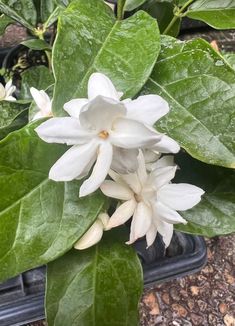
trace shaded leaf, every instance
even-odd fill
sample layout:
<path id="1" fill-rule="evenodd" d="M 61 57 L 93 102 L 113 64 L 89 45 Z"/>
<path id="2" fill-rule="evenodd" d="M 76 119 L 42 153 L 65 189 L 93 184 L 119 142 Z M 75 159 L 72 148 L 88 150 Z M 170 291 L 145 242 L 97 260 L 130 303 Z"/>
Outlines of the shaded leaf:
<path id="1" fill-rule="evenodd" d="M 63 154 L 67 147 L 53 144 L 48 144 L 40 140 L 33 129 L 38 125 L 34 123 L 18 131 L 12 133 L 0 143 L 0 259 L 1 268 L 0 273 L 1 280 L 11 277 L 31 268 L 44 264 L 58 257 L 70 249 L 89 227 L 93 223 L 104 204 L 104 197 L 98 193 L 79 199 L 79 189 L 80 183 L 76 181 L 67 183 L 61 182 L 54 182 L 48 179 L 48 173 L 50 168 L 59 157 Z"/>
<path id="2" fill-rule="evenodd" d="M 0 0 L 0 11 L 11 18 L 15 20 L 27 28 L 33 31 L 35 26 L 36 26 L 37 18 L 36 9 L 32 0 L 22 0 L 14 1 L 4 0 Z"/>
<path id="3" fill-rule="evenodd" d="M 178 171 L 174 182 L 182 182 L 191 183 L 200 187 L 205 190 L 206 193 L 204 194 L 201 202 L 193 208 L 180 214 L 190 222 L 186 225 L 176 225 L 176 229 L 185 232 L 199 234 L 207 237 L 211 237 L 235 232 L 235 171 L 233 170 L 215 166 L 208 165 L 192 158 L 185 153 L 182 153 L 176 157 L 176 161 L 180 168 Z"/>
<path id="4" fill-rule="evenodd" d="M 220 29 L 230 29 L 235 28 L 235 0 L 222 0 L 224 1 L 218 0 L 196 0 L 188 9 L 186 15 L 191 18 L 203 21 L 209 25 L 215 28 Z"/>
<path id="5" fill-rule="evenodd" d="M 53 49 L 51 47 L 46 41 L 38 39 L 29 39 L 20 43 L 22 44 L 29 48 L 33 50 L 49 50 Z"/>
<path id="6" fill-rule="evenodd" d="M 64 115 L 63 104 L 73 98 L 87 96 L 87 82 L 91 74 L 96 71 L 104 73 L 112 80 L 119 91 L 123 91 L 125 97 L 131 97 L 135 95 L 146 81 L 152 69 L 157 57 L 160 48 L 159 39 L 159 33 L 156 21 L 146 13 L 140 11 L 136 14 L 128 19 L 121 21 L 116 21 L 112 10 L 100 0 L 89 0 L 85 1 L 73 1 L 60 17 L 58 25 L 58 32 L 53 52 L 53 65 L 56 79 L 53 106 L 54 113 L 57 115 Z"/>
<path id="7" fill-rule="evenodd" d="M 48 265 L 47 288 L 46 304 L 47 312 L 47 320 L 49 326 L 75 326 L 80 325 L 84 326 L 97 325 L 107 326 L 114 325 L 122 326 L 130 325 L 132 326 L 137 325 L 138 314 L 137 310 L 138 302 L 142 292 L 142 268 L 135 252 L 130 246 L 125 245 L 125 240 L 127 240 L 127 236 L 123 235 L 122 230 L 108 231 L 99 244 L 87 250 L 81 251 L 72 250 L 64 256 Z"/>
<path id="8" fill-rule="evenodd" d="M 135 9 L 141 5 L 145 2 L 147 1 L 145 0 L 126 0 L 124 8 L 125 11 L 131 11 Z"/>
<path id="9" fill-rule="evenodd" d="M 187 42 L 181 42 L 169 37 L 163 37 L 162 50 L 156 65 L 150 79 L 144 87 L 142 93 L 155 93 L 164 97 L 170 105 L 171 109 L 170 113 L 157 124 L 157 129 L 163 131 L 180 143 L 180 144 L 189 154 L 198 159 L 207 163 L 233 168 L 235 167 L 235 94 L 235 72 L 223 59 L 219 54 L 211 48 L 209 44 L 202 40 L 194 40 Z"/>

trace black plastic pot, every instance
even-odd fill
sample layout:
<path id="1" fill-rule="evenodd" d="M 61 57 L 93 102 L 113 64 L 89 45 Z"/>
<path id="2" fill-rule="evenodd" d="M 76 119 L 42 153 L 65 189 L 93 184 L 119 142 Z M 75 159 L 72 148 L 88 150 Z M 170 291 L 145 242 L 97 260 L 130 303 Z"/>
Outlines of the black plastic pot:
<path id="1" fill-rule="evenodd" d="M 166 251 L 160 235 L 149 249 L 146 249 L 146 243 L 144 239 L 136 242 L 134 246 L 140 258 L 143 267 L 144 275 L 144 284 L 146 287 L 154 283 L 162 282 L 199 271 L 205 264 L 207 259 L 206 247 L 203 238 L 197 236 L 193 236 L 177 232 L 175 232 L 170 245 Z M 0 326 L 19 326 L 27 323 L 45 318 L 44 313 L 44 307 L 45 267 L 42 267 L 26 272 L 0 285 Z"/>

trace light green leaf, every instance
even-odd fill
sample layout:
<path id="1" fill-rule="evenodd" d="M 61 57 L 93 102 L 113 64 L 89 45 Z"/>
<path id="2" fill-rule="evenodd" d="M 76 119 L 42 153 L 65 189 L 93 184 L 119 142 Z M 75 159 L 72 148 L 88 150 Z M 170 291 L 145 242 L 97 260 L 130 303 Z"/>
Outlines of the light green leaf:
<path id="1" fill-rule="evenodd" d="M 209 25 L 217 29 L 230 29 L 235 28 L 235 0 L 222 0 L 224 1 L 218 0 L 197 0 L 188 8 L 187 12 L 187 16 L 191 18 L 203 21 Z"/>
<path id="2" fill-rule="evenodd" d="M 34 87 L 39 90 L 43 90 L 47 89 L 50 85 L 54 84 L 54 78 L 52 72 L 45 66 L 36 66 L 26 70 L 21 76 L 22 77 L 21 88 L 20 98 L 23 99 L 30 99 L 31 101 L 32 97 L 30 91 L 30 87 Z"/>
<path id="3" fill-rule="evenodd" d="M 14 23 L 14 20 L 13 20 L 9 17 L 3 14 L 0 17 L 0 35 L 3 35 L 7 26 L 10 24 Z"/>
<path id="4" fill-rule="evenodd" d="M 29 48 L 33 50 L 47 50 L 51 51 L 52 49 L 51 47 L 46 41 L 38 39 L 29 39 L 20 43 L 22 44 Z"/>
<path id="5" fill-rule="evenodd" d="M 219 165 L 232 168 L 235 168 L 235 83 L 235 72 L 224 60 L 218 53 L 211 48 L 209 44 L 202 40 L 195 40 L 187 42 L 176 41 L 172 38 L 168 37 L 163 37 L 162 50 L 158 61 L 149 80 L 145 86 L 142 93 L 155 93 L 164 97 L 168 102 L 171 108 L 170 113 L 157 124 L 157 129 L 163 131 L 180 143 L 181 146 L 192 156 L 207 163 Z"/>
<path id="6" fill-rule="evenodd" d="M 145 0 L 126 0 L 124 8 L 125 11 L 131 11 L 135 9 L 141 5 L 145 2 L 147 1 Z"/>
<path id="7" fill-rule="evenodd" d="M 46 22 L 44 24 L 44 28 L 46 29 L 52 25 L 52 24 L 56 22 L 60 14 L 63 12 L 64 8 L 59 6 L 55 8 L 55 9 L 48 18 Z"/>
<path id="8" fill-rule="evenodd" d="M 227 62 L 231 65 L 231 66 L 235 71 L 235 53 L 231 53 L 227 54 L 223 54 L 223 56 Z"/>
<path id="9" fill-rule="evenodd" d="M 80 97 L 87 97 L 87 82 L 91 74 L 96 71 L 106 74 L 113 82 L 118 90 L 124 92 L 124 97 L 133 97 L 140 89 L 146 81 L 154 65 L 160 48 L 159 37 L 159 33 L 156 21 L 146 13 L 140 11 L 128 19 L 121 21 L 116 21 L 113 13 L 109 7 L 102 1 L 98 0 L 93 0 L 81 1 L 77 0 L 72 2 L 60 17 L 58 25 L 58 32 L 53 52 L 53 64 L 56 81 L 53 105 L 53 110 L 56 115 L 64 115 L 63 104 L 73 98 Z"/>
<path id="10" fill-rule="evenodd" d="M 15 20 L 27 28 L 33 31 L 35 26 L 36 26 L 37 18 L 36 9 L 32 0 L 15 0 L 11 1 L 7 0 L 0 0 L 0 11 L 11 18 Z"/>
<path id="11" fill-rule="evenodd" d="M 15 102 L 1 101 L 0 102 L 0 139 L 4 138 L 9 133 L 20 128 L 25 124 L 27 123 L 27 120 L 24 118 L 25 114 L 23 115 L 21 114 L 25 111 L 26 107 L 26 106 Z"/>
<path id="12" fill-rule="evenodd" d="M 205 164 L 190 157 L 186 154 L 181 154 L 175 159 L 180 168 L 178 171 L 174 182 L 191 183 L 200 187 L 206 192 L 200 203 L 193 208 L 184 212 L 179 213 L 190 222 L 186 225 L 182 225 L 180 224 L 176 226 L 177 229 L 184 232 L 199 234 L 207 237 L 211 237 L 235 232 L 235 171 L 230 169 Z"/>
<path id="13" fill-rule="evenodd" d="M 79 182 L 54 182 L 48 179 L 48 173 L 52 165 L 66 150 L 67 146 L 46 143 L 40 140 L 34 131 L 35 123 L 13 133 L 0 142 L 0 263 L 0 280 L 9 278 L 26 270 L 46 263 L 60 256 L 71 248 L 76 240 L 81 237 L 94 221 L 104 204 L 104 197 L 98 193 L 79 199 Z"/>
<path id="14" fill-rule="evenodd" d="M 108 231 L 99 244 L 84 251 L 79 251 L 73 250 L 57 260 L 48 265 L 47 287 L 46 302 L 48 326 L 87 326 L 96 325 L 109 326 L 113 325 L 122 326 L 137 326 L 138 315 L 137 310 L 138 302 L 142 292 L 142 268 L 135 252 L 130 246 L 125 245 L 125 241 L 128 238 L 122 235 L 122 230 Z"/>

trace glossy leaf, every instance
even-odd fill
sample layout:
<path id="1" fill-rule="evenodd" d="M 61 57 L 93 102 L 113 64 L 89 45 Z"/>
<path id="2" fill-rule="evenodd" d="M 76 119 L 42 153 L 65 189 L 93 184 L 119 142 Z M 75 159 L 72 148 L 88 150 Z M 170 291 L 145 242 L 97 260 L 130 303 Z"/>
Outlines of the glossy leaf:
<path id="1" fill-rule="evenodd" d="M 0 35 L 3 35 L 7 26 L 15 21 L 13 20 L 9 17 L 3 14 L 0 17 Z"/>
<path id="2" fill-rule="evenodd" d="M 22 44 L 33 50 L 51 50 L 51 49 L 50 45 L 46 42 L 42 40 L 38 39 L 29 39 L 20 43 Z"/>
<path id="3" fill-rule="evenodd" d="M 235 55 L 234 53 L 230 53 L 228 54 L 224 54 L 223 56 L 227 62 L 231 65 L 231 66 L 235 71 Z"/>
<path id="4" fill-rule="evenodd" d="M 206 192 L 203 196 L 202 201 L 192 209 L 180 213 L 183 217 L 189 221 L 187 225 L 176 225 L 176 229 L 185 232 L 199 234 L 207 237 L 211 237 L 235 232 L 235 171 L 233 170 L 215 166 L 208 165 L 192 158 L 185 153 L 177 156 L 176 161 L 180 168 L 177 173 L 174 182 L 182 182 L 191 183 L 200 187 Z"/>
<path id="5" fill-rule="evenodd" d="M 20 130 L 12 133 L 0 143 L 0 262 L 1 266 L 0 273 L 0 280 L 9 278 L 31 268 L 44 264 L 60 256 L 71 248 L 93 222 L 104 205 L 104 197 L 99 194 L 94 194 L 85 198 L 79 198 L 79 181 L 66 183 L 62 182 L 54 182 L 48 179 L 48 173 L 50 168 L 54 163 L 64 152 L 67 147 L 54 144 L 48 144 L 40 140 L 34 131 L 36 124 L 31 124 Z"/>
<path id="6" fill-rule="evenodd" d="M 52 73 L 47 67 L 43 66 L 36 66 L 26 70 L 22 75 L 21 91 L 20 96 L 21 99 L 30 99 L 31 101 L 32 97 L 30 91 L 30 87 L 34 87 L 39 90 L 43 90 L 47 89 L 50 85 L 54 84 L 54 78 Z"/>
<path id="7" fill-rule="evenodd" d="M 34 26 L 36 26 L 37 17 L 36 10 L 36 9 L 32 0 L 22 0 L 14 1 L 4 0 L 0 0 L 0 11 L 11 18 L 15 20 L 27 28 L 31 30 L 34 30 Z"/>
<path id="8" fill-rule="evenodd" d="M 220 29 L 230 29 L 235 28 L 235 0 L 222 0 L 224 1 L 218 0 L 197 0 L 188 8 L 187 12 L 187 16 L 191 18 L 203 21 L 209 25 L 215 28 Z"/>
<path id="9" fill-rule="evenodd" d="M 135 9 L 141 5 L 145 2 L 147 1 L 145 0 L 126 0 L 124 8 L 125 11 L 131 11 Z"/>
<path id="10" fill-rule="evenodd" d="M 234 115 L 235 99 L 235 72 L 218 53 L 211 48 L 209 44 L 202 40 L 195 40 L 187 42 L 181 42 L 168 37 L 163 37 L 162 50 L 157 63 L 149 80 L 145 86 L 142 93 L 155 93 L 164 97 L 170 105 L 171 109 L 170 113 L 156 125 L 157 129 L 163 131 L 180 143 L 180 144 L 189 154 L 198 159 L 207 163 L 219 165 L 232 168 L 235 168 L 235 131 L 234 127 L 235 119 Z"/>
<path id="11" fill-rule="evenodd" d="M 121 21 L 116 21 L 113 12 L 103 1 L 97 0 L 78 1 L 73 1 L 60 17 L 58 27 L 58 33 L 53 52 L 53 64 L 56 81 L 53 105 L 53 110 L 56 115 L 64 115 L 63 104 L 73 98 L 87 96 L 87 82 L 91 74 L 96 71 L 102 72 L 110 77 L 118 90 L 124 92 L 124 97 L 133 97 L 140 89 L 147 79 L 154 65 L 160 48 L 159 39 L 159 33 L 156 21 L 146 13 L 140 11 L 128 19 Z"/>
<path id="12" fill-rule="evenodd" d="M 25 105 L 14 102 L 2 101 L 0 103 L 0 139 L 4 138 L 9 133 L 13 131 L 14 130 L 18 129 L 24 125 L 27 121 L 23 118 L 22 113 L 25 111 L 26 107 Z"/>
<path id="13" fill-rule="evenodd" d="M 104 236 L 99 244 L 84 251 L 80 251 L 72 250 L 62 257 L 48 265 L 46 305 L 48 326 L 75 326 L 79 325 L 84 326 L 97 325 L 107 326 L 114 325 L 123 326 L 129 325 L 133 326 L 138 325 L 137 321 L 138 317 L 137 308 L 138 302 L 142 292 L 142 268 L 135 252 L 130 246 L 125 245 L 128 236 L 123 236 L 122 230 L 108 231 Z"/>

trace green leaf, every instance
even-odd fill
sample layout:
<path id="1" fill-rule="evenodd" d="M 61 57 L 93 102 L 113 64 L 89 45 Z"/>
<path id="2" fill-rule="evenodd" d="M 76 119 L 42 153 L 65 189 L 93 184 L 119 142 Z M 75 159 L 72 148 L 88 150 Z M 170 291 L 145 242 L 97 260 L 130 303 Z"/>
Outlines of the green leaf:
<path id="1" fill-rule="evenodd" d="M 98 193 L 79 199 L 79 191 L 80 183 L 77 181 L 65 183 L 48 180 L 48 173 L 51 167 L 67 148 L 67 146 L 46 143 L 40 140 L 34 130 L 39 122 L 27 126 L 19 131 L 13 132 L 0 143 L 0 263 L 0 280 L 9 278 L 31 268 L 44 264 L 60 256 L 72 248 L 73 244 L 81 237 L 94 221 L 105 203 L 104 197 Z"/>
<path id="2" fill-rule="evenodd" d="M 22 117 L 22 113 L 25 111 L 26 107 L 25 105 L 20 104 L 16 102 L 1 101 L 0 104 L 0 139 L 4 138 L 9 133 L 15 130 L 21 128 L 27 121 L 24 119 L 25 113 Z"/>
<path id="3" fill-rule="evenodd" d="M 131 326 L 138 325 L 137 321 L 138 317 L 137 308 L 139 299 L 142 293 L 142 268 L 136 254 L 132 248 L 123 242 L 128 238 L 123 236 L 121 230 L 117 230 L 106 233 L 100 243 L 94 247 L 84 251 L 80 251 L 72 250 L 64 256 L 48 265 L 46 304 L 47 312 L 47 320 L 49 326 L 75 326 L 79 325 L 84 326 L 99 325 L 106 326 L 115 325 L 122 326 L 126 325 Z"/>
<path id="4" fill-rule="evenodd" d="M 190 222 L 186 225 L 177 224 L 176 229 L 185 232 L 199 234 L 207 237 L 211 237 L 235 232 L 235 171 L 233 170 L 215 166 L 208 165 L 192 158 L 185 153 L 177 156 L 176 161 L 180 168 L 178 171 L 174 182 L 191 183 L 200 187 L 205 190 L 205 194 L 202 198 L 201 202 L 193 208 L 184 212 L 179 213 Z"/>
<path id="5" fill-rule="evenodd" d="M 50 85 L 54 84 L 54 78 L 52 73 L 47 67 L 43 66 L 36 66 L 26 70 L 21 76 L 22 78 L 21 89 L 20 98 L 23 99 L 30 99 L 31 101 L 32 97 L 30 91 L 30 87 L 34 87 L 39 90 L 43 90 L 47 89 Z"/>
<path id="6" fill-rule="evenodd" d="M 170 23 L 174 16 L 173 9 L 174 11 L 174 3 L 171 1 L 165 1 L 155 0 L 153 1 L 147 1 L 141 8 L 151 15 L 153 17 L 157 19 L 158 25 L 161 33 L 163 33 L 167 27 Z M 180 19 L 179 17 L 167 33 L 167 35 L 173 36 L 176 37 L 179 33 L 181 21 L 181 17 Z"/>
<path id="7" fill-rule="evenodd" d="M 14 1 L 4 0 L 0 0 L 0 11 L 11 18 L 15 20 L 27 28 L 33 31 L 35 26 L 36 26 L 37 18 L 36 9 L 32 0 L 20 0 Z"/>
<path id="8" fill-rule="evenodd" d="M 181 42 L 169 37 L 163 37 L 162 50 L 158 61 L 149 80 L 143 89 L 142 94 L 151 93 L 159 94 L 167 100 L 171 108 L 170 113 L 157 124 L 157 129 L 165 132 L 179 143 L 192 156 L 207 163 L 233 168 L 235 168 L 235 131 L 234 127 L 235 119 L 235 72 L 218 53 L 211 48 L 209 44 L 202 40 L 194 40 L 187 42 Z"/>
<path id="9" fill-rule="evenodd" d="M 6 27 L 11 24 L 14 23 L 14 20 L 13 20 L 9 17 L 3 14 L 0 17 L 0 36 L 4 34 Z"/>
<path id="10" fill-rule="evenodd" d="M 54 11 L 56 9 L 56 5 L 55 0 L 40 0 L 40 13 L 41 23 L 43 23 L 47 21 L 50 16 Z"/>
<path id="11" fill-rule="evenodd" d="M 46 22 L 45 20 L 44 27 L 45 29 L 49 28 L 52 24 L 56 22 L 60 14 L 63 12 L 64 8 L 62 7 L 56 7 L 55 9 L 48 18 Z"/>
<path id="12" fill-rule="evenodd" d="M 186 15 L 191 18 L 203 21 L 209 25 L 217 29 L 230 29 L 235 28 L 235 0 L 222 0 L 224 1 L 218 0 L 196 0 L 188 9 Z"/>
<path id="13" fill-rule="evenodd" d="M 46 41 L 38 39 L 29 39 L 20 43 L 22 44 L 29 48 L 33 50 L 47 50 L 51 51 L 52 49 L 51 47 Z"/>
<path id="14" fill-rule="evenodd" d="M 141 5 L 145 2 L 147 1 L 145 0 L 126 0 L 124 8 L 125 11 L 131 11 L 135 9 Z"/>
<path id="15" fill-rule="evenodd" d="M 128 19 L 121 21 L 116 21 L 112 11 L 103 1 L 97 0 L 88 0 L 86 1 L 73 1 L 60 17 L 58 25 L 58 32 L 53 51 L 53 64 L 56 81 L 55 86 L 55 91 L 53 103 L 53 110 L 56 115 L 64 115 L 63 106 L 65 102 L 77 97 L 87 97 L 87 82 L 91 74 L 96 71 L 106 74 L 113 82 L 119 91 L 123 91 L 125 97 L 133 97 L 140 89 L 146 81 L 153 67 L 160 49 L 159 33 L 156 21 L 146 13 L 140 11 Z"/>
<path id="16" fill-rule="evenodd" d="M 231 66 L 235 71 L 235 54 L 233 53 L 229 53 L 227 54 L 223 54 L 223 56 L 227 62 L 231 65 Z"/>

